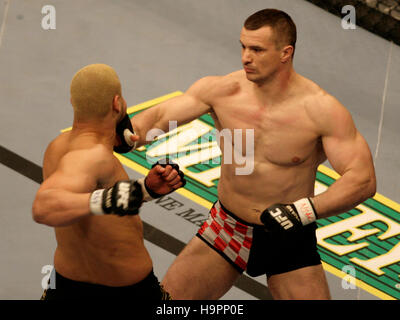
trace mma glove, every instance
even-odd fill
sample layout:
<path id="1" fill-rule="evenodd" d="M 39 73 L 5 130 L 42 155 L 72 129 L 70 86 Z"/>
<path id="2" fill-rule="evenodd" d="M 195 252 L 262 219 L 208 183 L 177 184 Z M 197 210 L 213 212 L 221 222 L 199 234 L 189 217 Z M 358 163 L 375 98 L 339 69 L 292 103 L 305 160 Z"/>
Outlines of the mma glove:
<path id="1" fill-rule="evenodd" d="M 143 201 L 149 201 L 161 197 L 174 191 L 174 190 L 163 194 L 159 194 L 155 192 L 148 187 L 148 184 L 154 185 L 155 181 L 151 181 L 151 175 L 147 175 L 146 178 L 142 178 L 136 181 L 132 180 L 118 182 L 112 187 L 104 189 L 95 190 L 90 197 L 90 209 L 92 213 L 97 215 L 106 214 L 115 214 L 120 216 L 131 215 L 135 215 L 139 213 L 139 209 Z M 152 167 L 153 168 L 158 164 L 164 167 L 171 165 L 178 173 L 184 186 L 186 182 L 183 172 L 179 170 L 179 166 L 168 159 L 167 159 L 156 162 Z"/>
<path id="2" fill-rule="evenodd" d="M 116 133 L 122 143 L 118 146 L 114 146 L 114 151 L 118 153 L 127 153 L 135 149 L 137 143 L 131 140 L 131 136 L 135 135 L 135 133 L 132 126 L 130 118 L 128 114 L 126 114 L 122 120 L 117 124 L 116 129 Z"/>
<path id="3" fill-rule="evenodd" d="M 310 198 L 303 198 L 291 204 L 275 204 L 263 211 L 260 218 L 265 227 L 266 231 L 272 232 L 293 231 L 297 230 L 304 226 L 313 222 L 317 219 L 317 214 L 315 210 L 312 202 Z"/>
<path id="4" fill-rule="evenodd" d="M 165 168 L 168 164 L 169 165 L 178 172 L 179 177 L 180 176 L 183 188 L 186 183 L 186 181 L 184 178 L 184 174 L 179 168 L 178 164 L 175 163 L 168 158 L 165 158 L 158 161 L 152 165 L 153 169 L 156 165 L 160 165 Z M 150 177 L 146 176 L 144 183 L 143 183 L 149 196 L 153 199 L 159 198 L 174 191 L 174 190 L 164 194 L 159 194 L 153 191 L 149 188 L 147 186 L 150 181 L 149 182 Z"/>
<path id="5" fill-rule="evenodd" d="M 144 195 L 142 185 L 137 181 L 130 180 L 126 181 L 119 181 L 112 187 L 104 189 L 95 190 L 90 197 L 90 209 L 92 213 L 97 215 L 104 214 L 115 214 L 121 216 L 138 214 L 139 210 L 144 198 Z"/>

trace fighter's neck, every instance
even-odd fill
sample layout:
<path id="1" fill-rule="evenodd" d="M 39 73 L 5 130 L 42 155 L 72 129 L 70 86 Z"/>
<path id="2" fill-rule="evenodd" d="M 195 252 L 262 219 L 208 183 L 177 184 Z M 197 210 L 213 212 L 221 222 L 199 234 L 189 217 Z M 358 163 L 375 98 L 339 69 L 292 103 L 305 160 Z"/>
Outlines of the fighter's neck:
<path id="1" fill-rule="evenodd" d="M 109 122 L 101 121 L 80 121 L 74 120 L 71 133 L 75 136 L 78 136 L 84 138 L 90 139 L 99 143 L 102 143 L 113 146 L 115 138 L 115 125 Z"/>
<path id="2" fill-rule="evenodd" d="M 291 93 L 295 83 L 297 80 L 297 73 L 292 69 L 280 71 L 272 76 L 271 78 L 259 83 L 253 82 L 253 88 L 256 95 L 261 102 L 266 102 L 271 103 L 284 101 Z"/>

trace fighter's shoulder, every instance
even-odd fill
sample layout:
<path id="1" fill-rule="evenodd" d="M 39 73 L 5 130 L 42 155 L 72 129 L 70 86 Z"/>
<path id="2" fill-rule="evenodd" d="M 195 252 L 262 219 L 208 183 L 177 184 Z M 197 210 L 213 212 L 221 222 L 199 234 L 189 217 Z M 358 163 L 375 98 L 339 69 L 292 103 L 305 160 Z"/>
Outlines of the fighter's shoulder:
<path id="1" fill-rule="evenodd" d="M 305 105 L 308 116 L 314 123 L 319 134 L 323 136 L 332 134 L 339 131 L 347 132 L 349 130 L 353 131 L 356 128 L 350 112 L 338 99 L 323 89 L 318 87 L 316 87 L 308 93 L 305 98 Z"/>
<path id="2" fill-rule="evenodd" d="M 115 168 L 114 161 L 115 163 L 115 158 L 110 150 L 108 150 L 103 144 L 97 144 L 90 147 L 69 149 L 60 159 L 58 164 L 57 169 L 66 173 L 79 173 L 83 175 L 93 175 L 93 177 L 111 174 Z"/>
<path id="3" fill-rule="evenodd" d="M 68 152 L 68 145 L 67 141 L 69 136 L 69 132 L 64 132 L 59 135 L 52 140 L 48 145 L 45 151 L 43 159 L 43 173 L 44 179 L 57 169 L 60 159 Z"/>
<path id="4" fill-rule="evenodd" d="M 95 144 L 89 147 L 80 144 L 76 138 L 71 137 L 71 131 L 67 131 L 60 134 L 51 141 L 48 145 L 45 152 L 45 158 L 50 158 L 61 159 L 65 157 L 84 156 L 87 154 L 96 154 L 98 158 L 98 156 L 106 156 L 107 154 L 105 146 L 100 144 Z"/>
<path id="5" fill-rule="evenodd" d="M 89 164 L 94 164 L 100 162 L 104 163 L 107 161 L 113 160 L 114 158 L 112 151 L 108 149 L 105 145 L 99 143 L 91 146 L 87 146 L 80 148 L 75 148 L 70 150 L 65 156 L 82 159 L 81 162 L 85 162 Z"/>
<path id="6" fill-rule="evenodd" d="M 246 82 L 245 73 L 243 70 L 239 70 L 231 73 L 224 76 L 220 79 L 220 83 L 221 93 L 228 96 L 229 95 L 233 95 L 239 92 L 243 86 L 243 83 Z"/>
<path id="7" fill-rule="evenodd" d="M 350 113 L 347 109 L 338 99 L 315 83 L 310 80 L 307 86 L 307 90 L 305 91 L 304 100 L 305 109 L 311 118 L 319 123 L 334 122 L 339 119 L 343 119 L 345 117 L 351 117 Z"/>
<path id="8" fill-rule="evenodd" d="M 232 95 L 239 91 L 241 86 L 241 74 L 240 70 L 235 72 L 221 76 L 207 76 L 200 79 L 195 82 L 191 88 L 190 88 L 192 92 L 196 92 L 202 95 L 206 95 L 210 98 L 214 98 L 228 96 Z"/>
<path id="9" fill-rule="evenodd" d="M 46 149 L 46 154 L 60 153 L 61 152 L 65 149 L 66 145 L 67 145 L 66 142 L 68 139 L 70 132 L 68 131 L 60 134 L 52 140 L 49 143 Z"/>

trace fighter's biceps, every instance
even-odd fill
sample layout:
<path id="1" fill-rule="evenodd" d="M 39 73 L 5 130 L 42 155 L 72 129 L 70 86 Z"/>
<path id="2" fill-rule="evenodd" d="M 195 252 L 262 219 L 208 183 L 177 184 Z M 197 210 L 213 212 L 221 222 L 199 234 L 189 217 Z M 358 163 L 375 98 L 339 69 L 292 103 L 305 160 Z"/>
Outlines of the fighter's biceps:
<path id="1" fill-rule="evenodd" d="M 181 121 L 181 119 L 185 117 L 185 115 L 190 109 L 190 101 L 186 95 L 180 95 L 169 100 L 159 105 L 157 110 L 156 108 L 157 114 L 157 120 L 156 125 L 163 127 L 162 124 L 169 121 Z"/>
<path id="2" fill-rule="evenodd" d="M 322 139 L 324 151 L 330 164 L 331 164 L 334 170 L 342 176 L 351 166 L 357 155 L 356 152 L 355 143 L 354 139 L 343 139 L 336 137 L 332 136 L 330 137 L 326 137 Z"/>
<path id="3" fill-rule="evenodd" d="M 210 109 L 208 105 L 205 104 L 202 100 L 195 96 L 190 94 L 186 94 L 181 97 L 181 99 L 177 101 L 177 104 L 172 106 L 172 107 L 168 112 L 168 120 L 173 120 L 177 121 L 179 125 L 190 122 L 190 121 L 194 120 L 204 114 Z"/>
<path id="4" fill-rule="evenodd" d="M 59 171 L 52 174 L 48 179 L 44 181 L 41 187 L 42 190 L 61 190 L 79 193 L 84 192 L 88 189 L 95 187 L 96 181 L 93 176 L 90 176 L 84 173 L 76 174 L 67 174 L 61 171 Z"/>

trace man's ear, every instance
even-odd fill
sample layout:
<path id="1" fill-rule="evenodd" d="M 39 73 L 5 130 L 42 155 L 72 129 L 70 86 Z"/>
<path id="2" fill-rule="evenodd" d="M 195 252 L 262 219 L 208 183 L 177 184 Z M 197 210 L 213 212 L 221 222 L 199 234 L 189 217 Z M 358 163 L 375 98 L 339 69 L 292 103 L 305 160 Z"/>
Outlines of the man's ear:
<path id="1" fill-rule="evenodd" d="M 284 63 L 285 63 L 291 60 L 291 58 L 293 55 L 294 50 L 293 46 L 289 45 L 287 46 L 285 46 L 281 51 L 281 62 Z"/>
<path id="2" fill-rule="evenodd" d="M 112 110 L 117 113 L 121 113 L 122 112 L 121 97 L 119 95 L 115 95 L 113 99 L 112 106 Z"/>

